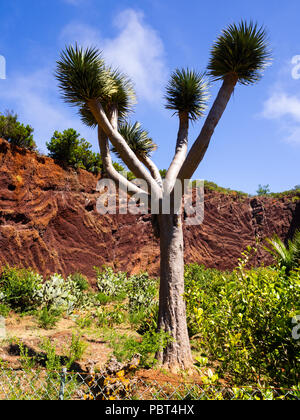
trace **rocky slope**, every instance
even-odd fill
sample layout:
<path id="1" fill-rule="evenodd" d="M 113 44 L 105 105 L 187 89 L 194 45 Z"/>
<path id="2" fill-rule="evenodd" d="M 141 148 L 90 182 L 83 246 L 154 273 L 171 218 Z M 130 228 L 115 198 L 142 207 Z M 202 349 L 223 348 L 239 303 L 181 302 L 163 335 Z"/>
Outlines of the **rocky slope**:
<path id="1" fill-rule="evenodd" d="M 10 146 L 6 141 L 0 139 L 0 265 L 8 264 L 31 267 L 45 275 L 56 272 L 66 275 L 78 271 L 84 273 L 92 280 L 94 276 L 93 267 L 105 264 L 113 264 L 115 268 L 135 272 L 145 269 L 152 274 L 158 274 L 159 258 L 158 242 L 153 235 L 149 216 L 118 215 L 114 216 L 100 216 L 95 209 L 99 194 L 96 190 L 97 180 L 93 175 L 84 171 L 64 170 L 51 159 L 25 150 Z M 235 267 L 242 251 L 249 245 L 255 245 L 257 238 L 263 239 L 276 233 L 286 240 L 299 225 L 300 219 L 299 201 L 293 202 L 288 196 L 280 199 L 266 198 L 241 198 L 237 195 L 220 193 L 207 190 L 205 197 L 205 220 L 201 226 L 185 227 L 186 262 L 195 262 L 222 269 L 231 269 Z M 252 264 L 270 263 L 269 256 L 261 249 Z"/>

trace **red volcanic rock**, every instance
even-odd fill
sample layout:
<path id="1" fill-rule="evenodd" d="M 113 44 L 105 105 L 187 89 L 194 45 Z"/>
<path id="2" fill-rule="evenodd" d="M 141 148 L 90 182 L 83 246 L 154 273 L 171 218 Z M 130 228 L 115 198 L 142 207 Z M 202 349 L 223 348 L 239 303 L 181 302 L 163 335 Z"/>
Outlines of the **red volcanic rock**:
<path id="1" fill-rule="evenodd" d="M 64 170 L 51 159 L 26 150 L 11 146 L 4 140 L 0 140 L 0 266 L 8 264 L 33 268 L 44 275 L 56 272 L 66 275 L 80 271 L 92 280 L 95 276 L 93 267 L 108 264 L 115 268 L 133 273 L 145 270 L 152 274 L 159 274 L 159 244 L 153 234 L 150 216 L 116 215 L 99 215 L 96 211 L 96 204 L 99 194 L 96 190 L 97 178 L 85 171 Z M 299 205 L 293 202 L 287 196 L 281 199 L 267 198 L 241 198 L 237 195 L 221 193 L 207 190 L 205 197 L 205 219 L 203 224 L 199 226 L 185 227 L 186 263 L 195 262 L 224 270 L 235 268 L 243 250 L 249 245 L 255 245 L 257 239 L 263 239 L 276 233 L 285 240 L 299 224 Z M 271 259 L 267 253 L 261 250 L 251 264 L 270 263 Z"/>

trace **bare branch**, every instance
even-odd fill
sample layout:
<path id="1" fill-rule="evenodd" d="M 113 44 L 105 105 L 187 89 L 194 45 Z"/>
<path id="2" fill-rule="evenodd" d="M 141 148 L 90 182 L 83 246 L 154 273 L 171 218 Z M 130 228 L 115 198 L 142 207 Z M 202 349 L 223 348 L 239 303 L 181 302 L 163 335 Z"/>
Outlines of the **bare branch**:
<path id="1" fill-rule="evenodd" d="M 123 161 L 132 172 L 139 178 L 145 180 L 149 188 L 154 196 L 158 198 L 162 196 L 162 190 L 145 167 L 142 164 L 138 159 L 135 154 L 130 148 L 126 142 L 116 129 L 112 125 L 108 119 L 102 106 L 98 101 L 94 100 L 89 102 L 90 109 L 99 125 L 105 133 L 115 148 L 117 149 L 120 156 Z"/>
<path id="2" fill-rule="evenodd" d="M 224 77 L 224 80 L 217 97 L 208 115 L 200 134 L 194 143 L 186 159 L 183 164 L 178 176 L 178 177 L 182 182 L 186 179 L 191 179 L 204 157 L 210 143 L 211 138 L 217 125 L 221 118 L 230 99 L 238 80 L 237 75 L 231 73 Z"/>
<path id="3" fill-rule="evenodd" d="M 183 164 L 186 158 L 188 149 L 188 140 L 189 120 L 189 116 L 185 113 L 179 113 L 179 129 L 177 142 L 176 147 L 175 155 L 167 173 L 164 183 L 164 188 L 165 192 L 169 193 L 174 187 L 177 178 Z"/>
<path id="4" fill-rule="evenodd" d="M 148 156 L 136 154 L 137 158 L 143 163 L 150 172 L 152 176 L 159 186 L 161 189 L 163 186 L 163 184 L 161 176 L 159 170 L 155 164 Z"/>
<path id="5" fill-rule="evenodd" d="M 148 195 L 148 193 L 144 191 L 131 182 L 127 179 L 114 168 L 111 157 L 109 147 L 108 139 L 101 127 L 98 127 L 98 138 L 101 155 L 104 168 L 107 175 L 112 180 L 122 188 L 127 190 L 129 194 L 141 194 L 143 193 Z"/>

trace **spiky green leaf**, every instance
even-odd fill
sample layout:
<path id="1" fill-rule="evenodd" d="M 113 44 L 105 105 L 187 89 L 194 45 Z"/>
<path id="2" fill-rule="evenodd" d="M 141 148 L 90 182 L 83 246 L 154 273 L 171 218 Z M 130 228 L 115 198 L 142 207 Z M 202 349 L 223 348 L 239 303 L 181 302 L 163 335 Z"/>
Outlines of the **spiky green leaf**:
<path id="1" fill-rule="evenodd" d="M 198 73 L 192 70 L 186 69 L 176 69 L 172 74 L 166 89 L 166 93 L 165 97 L 167 109 L 174 110 L 176 114 L 182 113 L 186 113 L 191 120 L 196 120 L 204 115 L 209 97 L 208 92 L 208 83 L 205 81 L 204 74 Z"/>
<path id="2" fill-rule="evenodd" d="M 149 133 L 145 130 L 144 130 L 139 122 L 134 123 L 136 124 L 124 123 L 119 126 L 119 131 L 129 146 L 137 155 L 144 156 L 150 156 L 152 152 L 156 150 L 157 146 L 149 136 Z M 119 155 L 116 149 L 112 147 L 112 151 L 119 157 Z"/>
<path id="3" fill-rule="evenodd" d="M 246 85 L 254 83 L 260 80 L 266 67 L 271 64 L 271 53 L 268 46 L 266 31 L 263 27 L 258 27 L 258 25 L 252 22 L 241 21 L 239 25 L 233 24 L 229 25 L 222 33 L 214 44 L 211 51 L 211 55 L 208 67 L 209 74 L 216 80 L 222 79 L 228 74 L 233 73 L 237 75 L 240 83 Z"/>

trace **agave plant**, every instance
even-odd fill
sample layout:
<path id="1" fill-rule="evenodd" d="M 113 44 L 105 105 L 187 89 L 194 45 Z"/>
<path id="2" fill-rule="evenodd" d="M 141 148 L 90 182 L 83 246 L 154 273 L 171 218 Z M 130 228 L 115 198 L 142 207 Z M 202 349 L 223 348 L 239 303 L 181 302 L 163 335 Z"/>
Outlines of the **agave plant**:
<path id="1" fill-rule="evenodd" d="M 285 267 L 288 274 L 292 270 L 300 265 L 300 230 L 295 232 L 293 239 L 288 241 L 287 247 L 282 240 L 277 236 L 279 235 L 274 235 L 272 239 L 266 239 L 271 248 L 265 247 L 265 248 L 270 254 L 274 256 L 278 263 L 280 267 Z"/>

